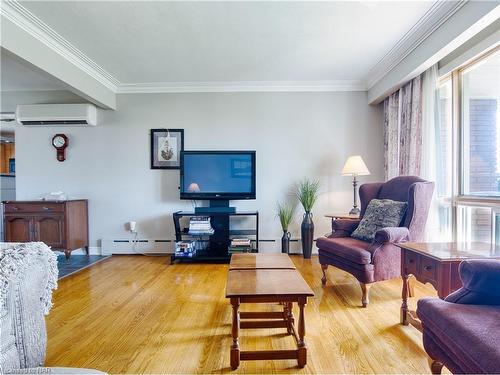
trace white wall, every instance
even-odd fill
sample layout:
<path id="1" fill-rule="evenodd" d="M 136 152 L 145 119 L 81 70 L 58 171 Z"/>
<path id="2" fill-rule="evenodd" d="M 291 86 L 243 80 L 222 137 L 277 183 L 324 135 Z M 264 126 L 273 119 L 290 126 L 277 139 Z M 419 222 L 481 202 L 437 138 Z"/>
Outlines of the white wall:
<path id="1" fill-rule="evenodd" d="M 191 208 L 191 202 L 178 200 L 179 170 L 150 170 L 149 129 L 165 127 L 185 129 L 185 149 L 255 149 L 257 153 L 257 199 L 253 201 L 232 201 L 240 209 L 258 209 L 261 215 L 260 229 L 262 239 L 279 239 L 281 235 L 280 225 L 275 216 L 276 201 L 284 198 L 294 183 L 304 177 L 319 178 L 322 184 L 321 196 L 313 212 L 317 237 L 330 231 L 330 221 L 322 216 L 329 212 L 346 211 L 352 204 L 351 180 L 339 174 L 347 155 L 359 153 L 363 156 L 373 175 L 360 178 L 362 182 L 383 180 L 383 166 L 382 116 L 379 108 L 368 106 L 366 92 L 344 92 L 340 93 L 202 93 L 180 94 L 131 94 L 117 95 L 118 111 L 100 111 L 99 124 L 96 128 L 58 127 L 35 128 L 19 126 L 16 132 L 17 199 L 32 199 L 50 191 L 63 190 L 73 198 L 89 198 L 91 247 L 99 246 L 100 239 L 129 238 L 124 223 L 130 220 L 136 220 L 141 238 L 171 239 L 173 235 L 172 211 Z M 56 153 L 50 142 L 53 135 L 61 131 L 69 136 L 66 162 L 56 162 Z M 48 101 L 54 93 L 31 93 L 30 102 Z M 300 212 L 291 230 L 294 238 L 300 237 Z M 278 245 L 263 243 L 261 249 L 270 249 Z M 5 103 L 20 101 L 11 95 Z M 61 101 L 60 92 L 53 100 Z"/>

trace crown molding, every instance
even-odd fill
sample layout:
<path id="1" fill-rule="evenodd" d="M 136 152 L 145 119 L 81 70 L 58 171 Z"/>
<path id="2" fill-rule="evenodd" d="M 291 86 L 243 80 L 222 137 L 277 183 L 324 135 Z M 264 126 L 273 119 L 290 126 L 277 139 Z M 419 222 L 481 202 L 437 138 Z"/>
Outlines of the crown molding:
<path id="1" fill-rule="evenodd" d="M 447 0 L 438 0 L 419 20 L 370 71 L 366 80 L 367 89 L 371 88 L 402 61 L 406 57 L 413 51 L 457 11 L 466 4 L 468 0 L 449 1 Z"/>
<path id="2" fill-rule="evenodd" d="M 72 44 L 17 1 L 13 0 L 2 0 L 0 8 L 0 14 L 7 19 L 28 33 L 77 67 L 114 92 L 116 92 L 117 85 L 120 83 L 115 77 L 100 66 Z"/>
<path id="3" fill-rule="evenodd" d="M 123 94 L 146 93 L 186 93 L 233 92 L 334 92 L 357 91 L 366 91 L 366 86 L 364 81 L 354 80 L 337 80 L 333 81 L 238 81 L 206 82 L 162 82 L 140 83 L 120 84 L 117 88 L 117 94 Z"/>
<path id="4" fill-rule="evenodd" d="M 396 66 L 450 17 L 464 5 L 468 0 L 449 1 L 445 0 L 438 0 L 375 66 L 371 70 L 366 80 L 291 81 L 280 81 L 178 82 L 123 83 L 95 62 L 22 5 L 16 0 L 1 0 L 0 14 L 9 20 L 54 51 L 115 93 L 123 94 L 132 93 L 168 93 L 211 92 L 323 92 L 366 91 L 372 87 Z"/>

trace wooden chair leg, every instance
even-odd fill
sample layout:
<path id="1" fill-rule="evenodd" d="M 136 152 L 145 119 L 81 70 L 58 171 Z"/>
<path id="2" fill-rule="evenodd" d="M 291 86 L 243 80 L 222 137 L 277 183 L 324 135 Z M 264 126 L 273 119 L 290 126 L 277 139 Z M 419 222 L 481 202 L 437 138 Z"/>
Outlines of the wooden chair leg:
<path id="1" fill-rule="evenodd" d="M 327 280 L 326 276 L 326 272 L 328 267 L 328 264 L 321 264 L 321 268 L 322 268 L 323 275 L 321 279 L 322 284 L 325 285 L 326 285 Z"/>
<path id="2" fill-rule="evenodd" d="M 442 368 L 443 368 L 443 364 L 440 362 L 433 359 L 429 357 L 428 360 L 429 366 L 432 374 L 441 374 Z"/>
<path id="3" fill-rule="evenodd" d="M 369 303 L 369 291 L 371 287 L 372 284 L 368 284 L 362 283 L 361 282 L 359 283 L 362 291 L 362 300 L 361 298 L 362 306 L 366 308 Z"/>

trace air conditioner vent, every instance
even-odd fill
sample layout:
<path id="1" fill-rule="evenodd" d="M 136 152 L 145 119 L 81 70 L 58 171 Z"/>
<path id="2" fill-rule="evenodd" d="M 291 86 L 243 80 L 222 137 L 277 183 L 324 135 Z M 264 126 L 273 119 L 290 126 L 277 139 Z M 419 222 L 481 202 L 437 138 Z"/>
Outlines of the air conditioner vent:
<path id="1" fill-rule="evenodd" d="M 42 105 L 18 105 L 16 111 L 16 117 L 18 122 L 23 125 L 30 126 L 97 126 L 97 108 L 89 104 L 44 104 Z"/>
<path id="2" fill-rule="evenodd" d="M 23 121 L 22 124 L 25 125 L 76 125 L 84 125 L 88 124 L 88 122 L 83 120 L 57 120 L 55 121 Z"/>

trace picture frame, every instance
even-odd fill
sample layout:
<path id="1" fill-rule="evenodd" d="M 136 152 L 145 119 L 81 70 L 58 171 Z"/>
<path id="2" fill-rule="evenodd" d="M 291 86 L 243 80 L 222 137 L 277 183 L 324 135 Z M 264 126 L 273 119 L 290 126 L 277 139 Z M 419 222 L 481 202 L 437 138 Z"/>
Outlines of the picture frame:
<path id="1" fill-rule="evenodd" d="M 150 129 L 150 169 L 180 169 L 180 152 L 184 150 L 184 129 Z"/>

